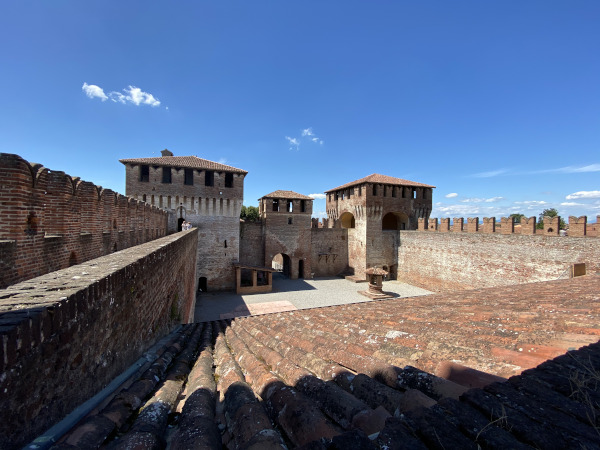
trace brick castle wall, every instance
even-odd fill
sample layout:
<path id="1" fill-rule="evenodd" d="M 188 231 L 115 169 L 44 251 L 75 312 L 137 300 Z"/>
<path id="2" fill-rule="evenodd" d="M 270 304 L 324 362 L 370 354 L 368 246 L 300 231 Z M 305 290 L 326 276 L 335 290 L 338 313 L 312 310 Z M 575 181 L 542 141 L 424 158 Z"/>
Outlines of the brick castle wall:
<path id="1" fill-rule="evenodd" d="M 262 222 L 240 222 L 240 264 L 249 265 L 257 267 L 262 267 L 265 263 L 263 232 L 263 227 Z"/>
<path id="2" fill-rule="evenodd" d="M 139 202 L 64 173 L 50 170 L 38 164 L 31 164 L 17 155 L 1 153 L 0 158 L 0 288 L 76 264 L 163 236 L 167 233 L 167 213 L 155 207 Z"/>
<path id="3" fill-rule="evenodd" d="M 313 272 L 311 260 L 311 218 L 310 213 L 290 213 L 283 211 L 279 212 L 268 212 L 263 220 L 264 238 L 265 245 L 264 266 L 271 267 L 272 261 L 275 256 L 280 253 L 289 256 L 290 260 L 290 278 L 294 279 L 301 278 L 309 278 L 311 273 Z"/>
<path id="4" fill-rule="evenodd" d="M 348 232 L 353 230 L 338 228 L 312 228 L 311 236 L 312 258 L 312 270 L 316 277 L 330 277 L 339 275 L 345 272 L 348 266 Z"/>
<path id="5" fill-rule="evenodd" d="M 0 304 L 0 393 L 0 442 L 21 447 L 101 389 L 134 362 L 153 344 L 168 333 L 178 324 L 193 321 L 195 300 L 195 268 L 197 241 L 197 230 L 192 230 L 169 236 L 8 287 L 2 293 Z"/>
<path id="6" fill-rule="evenodd" d="M 600 240 L 563 236 L 485 234 L 479 233 L 443 233 L 427 231 L 421 232 L 411 232 L 401 231 L 398 253 L 398 279 L 431 290 L 442 292 L 465 289 L 491 287 L 557 279 L 569 277 L 570 264 L 586 262 L 587 273 L 600 272 Z"/>

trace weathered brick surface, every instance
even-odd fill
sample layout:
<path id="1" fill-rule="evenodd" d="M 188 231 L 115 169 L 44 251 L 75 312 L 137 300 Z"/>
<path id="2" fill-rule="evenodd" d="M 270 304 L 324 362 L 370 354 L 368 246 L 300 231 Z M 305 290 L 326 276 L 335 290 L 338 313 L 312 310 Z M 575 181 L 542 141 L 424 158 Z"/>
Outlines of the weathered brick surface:
<path id="1" fill-rule="evenodd" d="M 169 157 L 164 158 L 165 164 L 160 163 L 163 158 L 152 158 L 152 164 L 145 164 L 148 168 L 148 181 L 140 181 L 140 160 L 121 160 L 125 166 L 126 184 L 126 195 L 170 211 L 169 220 L 169 229 L 176 232 L 180 221 L 186 220 L 199 229 L 199 246 L 197 252 L 197 269 L 196 278 L 201 285 L 200 278 L 205 278 L 207 291 L 230 290 L 235 289 L 235 271 L 232 264 L 240 260 L 240 223 L 239 219 L 243 200 L 243 185 L 246 171 L 204 160 L 207 164 L 219 168 L 214 170 L 192 168 L 192 184 L 185 184 L 186 161 L 191 157 Z M 171 182 L 163 182 L 163 168 L 171 172 Z M 207 186 L 205 182 L 208 173 L 213 179 L 212 186 Z M 173 166 L 173 161 L 180 161 L 181 165 Z M 227 184 L 227 177 L 231 177 L 231 184 Z"/>
<path id="2" fill-rule="evenodd" d="M 264 237 L 263 224 L 260 222 L 240 222 L 240 262 L 241 264 L 259 267 L 263 266 L 265 262 L 264 249 Z"/>
<path id="3" fill-rule="evenodd" d="M 343 273 L 348 266 L 348 256 L 349 234 L 347 229 L 323 228 L 313 228 L 311 234 L 312 260 L 312 269 L 316 277 L 326 277 L 335 276 Z"/>
<path id="4" fill-rule="evenodd" d="M 197 245 L 197 230 L 166 237 L 8 287 L 0 296 L 0 337 L 4 354 L 0 367 L 3 375 L 0 379 L 0 442 L 22 444 L 51 425 L 99 390 L 134 361 L 154 342 L 169 332 L 176 324 L 189 321 L 193 318 L 195 299 L 195 257 Z"/>
<path id="5" fill-rule="evenodd" d="M 270 267 L 275 256 L 279 254 L 283 254 L 284 270 L 291 279 L 304 278 L 310 278 L 312 271 L 312 259 L 311 246 L 312 224 L 311 220 L 312 206 L 312 198 L 289 191 L 275 191 L 281 195 L 289 194 L 289 198 L 281 197 L 275 197 L 270 194 L 260 199 L 259 208 L 261 219 L 263 224 L 264 242 L 264 266 Z M 300 202 L 304 202 L 304 211 Z M 278 206 L 274 207 L 274 201 Z"/>
<path id="6" fill-rule="evenodd" d="M 531 236 L 470 233 L 445 233 L 400 231 L 401 244 L 398 248 L 399 279 L 435 291 L 446 292 L 461 289 L 489 287 L 555 279 L 568 277 L 571 263 L 586 263 L 588 273 L 600 272 L 600 240 L 587 238 L 583 239 L 569 236 L 555 237 L 536 235 Z"/>
<path id="7" fill-rule="evenodd" d="M 51 171 L 38 164 L 31 164 L 16 155 L 1 153 L 0 161 L 0 288 L 76 264 L 163 236 L 167 233 L 167 213 L 155 207 L 135 201 L 130 201 L 121 195 L 58 171 Z"/>
<path id="8" fill-rule="evenodd" d="M 398 262 L 394 251 L 390 257 L 390 244 L 397 245 L 395 241 L 386 235 L 385 231 L 393 232 L 397 236 L 397 230 L 417 230 L 419 217 L 427 220 L 431 211 L 433 186 L 426 185 L 374 174 L 358 181 L 327 191 L 326 206 L 330 228 L 348 228 L 348 260 L 349 272 L 359 278 L 365 277 L 365 270 L 372 266 L 385 267 L 391 274 L 391 278 L 395 278 Z"/>

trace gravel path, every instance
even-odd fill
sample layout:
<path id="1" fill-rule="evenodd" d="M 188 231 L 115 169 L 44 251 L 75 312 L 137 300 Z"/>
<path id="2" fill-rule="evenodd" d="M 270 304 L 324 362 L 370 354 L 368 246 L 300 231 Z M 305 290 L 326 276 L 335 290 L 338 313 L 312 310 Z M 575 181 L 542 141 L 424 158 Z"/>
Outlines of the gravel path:
<path id="1" fill-rule="evenodd" d="M 198 295 L 195 310 L 195 321 L 200 322 L 220 319 L 223 314 L 250 315 L 254 311 L 261 310 L 259 305 L 275 302 L 292 304 L 296 309 L 304 309 L 363 302 L 371 300 L 357 292 L 367 290 L 367 283 L 355 283 L 339 278 L 320 278 L 312 280 L 291 280 L 278 273 L 273 276 L 273 292 L 262 294 L 240 295 L 233 293 L 205 293 Z M 411 297 L 431 294 L 432 292 L 397 281 L 388 281 L 383 284 L 384 292 L 395 294 L 396 298 L 401 297 Z M 265 308 L 265 312 L 273 312 L 273 308 Z M 247 305 L 255 305 L 251 308 Z"/>

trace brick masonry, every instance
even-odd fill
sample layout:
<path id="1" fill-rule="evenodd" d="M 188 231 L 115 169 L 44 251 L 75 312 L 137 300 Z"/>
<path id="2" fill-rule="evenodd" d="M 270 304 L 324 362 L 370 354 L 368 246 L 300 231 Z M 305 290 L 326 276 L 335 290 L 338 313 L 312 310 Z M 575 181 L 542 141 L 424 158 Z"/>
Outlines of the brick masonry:
<path id="1" fill-rule="evenodd" d="M 263 225 L 261 221 L 256 222 L 240 222 L 240 263 L 243 264 L 258 267 L 263 266 L 265 262 L 264 247 L 264 236 Z"/>
<path id="2" fill-rule="evenodd" d="M 167 229 L 167 213 L 153 206 L 139 202 L 64 173 L 50 170 L 38 164 L 32 164 L 16 155 L 1 153 L 0 161 L 0 288 L 76 264 L 166 235 Z"/>
<path id="3" fill-rule="evenodd" d="M 0 441 L 24 444 L 53 424 L 101 389 L 136 360 L 155 342 L 170 332 L 176 324 L 193 321 L 195 298 L 195 266 L 198 231 L 192 230 L 166 237 L 11 286 L 0 292 L 0 395 Z"/>
<path id="4" fill-rule="evenodd" d="M 204 160 L 198 160 L 216 166 L 218 170 L 191 169 L 192 175 L 191 184 L 185 184 L 185 165 L 192 157 L 151 158 L 153 164 L 145 164 L 148 169 L 148 181 L 140 181 L 140 167 L 144 165 L 134 160 L 121 160 L 125 164 L 126 176 L 126 195 L 170 211 L 169 220 L 169 231 L 180 230 L 179 221 L 186 220 L 199 229 L 199 246 L 197 252 L 197 272 L 196 276 L 199 286 L 205 287 L 208 291 L 229 290 L 235 289 L 235 272 L 232 264 L 239 262 L 240 236 L 239 220 L 243 198 L 243 185 L 246 171 Z M 163 169 L 170 171 L 170 182 L 163 182 Z M 180 167 L 166 166 L 173 161 L 180 161 Z M 212 179 L 212 185 L 206 186 L 207 173 Z M 227 176 L 231 176 L 231 184 L 227 184 Z M 163 158 L 166 165 L 160 165 Z"/>
<path id="5" fill-rule="evenodd" d="M 401 244 L 398 248 L 398 279 L 414 285 L 441 292 L 448 292 L 452 290 L 490 287 L 556 279 L 569 277 L 570 266 L 575 263 L 586 263 L 588 273 L 600 272 L 600 240 L 565 236 L 484 234 L 478 233 L 445 233 L 410 231 L 401 231 L 399 237 Z"/>
<path id="6" fill-rule="evenodd" d="M 264 266 L 271 267 L 273 259 L 277 254 L 282 254 L 284 263 L 284 270 L 291 279 L 304 278 L 309 278 L 312 271 L 311 239 L 312 223 L 311 219 L 312 209 L 312 198 L 288 191 L 281 191 L 280 195 L 289 194 L 288 197 L 265 196 L 260 199 L 259 208 L 260 216 L 263 224 L 264 242 Z M 304 211 L 300 202 L 304 202 Z M 274 201 L 278 206 L 274 208 Z"/>

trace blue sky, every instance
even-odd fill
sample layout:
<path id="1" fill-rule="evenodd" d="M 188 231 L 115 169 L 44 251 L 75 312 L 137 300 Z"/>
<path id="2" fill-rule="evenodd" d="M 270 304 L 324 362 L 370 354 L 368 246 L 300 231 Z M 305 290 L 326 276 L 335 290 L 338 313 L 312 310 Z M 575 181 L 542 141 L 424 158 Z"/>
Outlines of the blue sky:
<path id="1" fill-rule="evenodd" d="M 537 216 L 544 208 L 556 207 L 562 216 L 587 215 L 592 223 L 600 208 L 600 1 L 433 1 L 172 1 L 6 1 L 0 3 L 0 150 L 124 193 L 124 168 L 118 159 L 157 156 L 166 147 L 178 156 L 193 155 L 247 170 L 244 204 L 257 205 L 258 198 L 279 188 L 314 195 L 374 172 L 435 185 L 433 217 L 501 216 L 516 212 Z M 325 201 L 315 200 L 315 215 L 324 216 Z"/>

